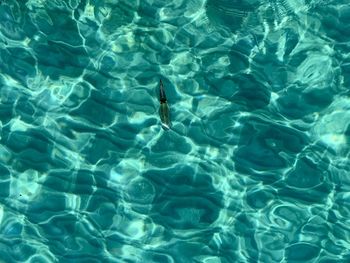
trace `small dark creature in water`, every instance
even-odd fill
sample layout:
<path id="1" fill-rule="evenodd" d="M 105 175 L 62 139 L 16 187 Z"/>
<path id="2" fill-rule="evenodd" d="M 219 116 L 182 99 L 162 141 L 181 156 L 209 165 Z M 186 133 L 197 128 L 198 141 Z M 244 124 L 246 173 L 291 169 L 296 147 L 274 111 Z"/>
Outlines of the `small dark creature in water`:
<path id="1" fill-rule="evenodd" d="M 169 130 L 171 126 L 170 113 L 169 107 L 168 105 L 166 96 L 163 83 L 161 79 L 160 82 L 160 91 L 159 95 L 160 105 L 159 112 L 160 118 L 162 125 L 163 129 L 168 130 Z"/>

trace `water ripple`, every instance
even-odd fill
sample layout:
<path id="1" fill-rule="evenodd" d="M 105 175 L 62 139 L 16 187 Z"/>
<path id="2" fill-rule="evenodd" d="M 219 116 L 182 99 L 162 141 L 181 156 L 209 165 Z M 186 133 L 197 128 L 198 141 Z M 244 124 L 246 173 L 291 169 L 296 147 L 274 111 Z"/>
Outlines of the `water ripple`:
<path id="1" fill-rule="evenodd" d="M 349 262 L 349 206 L 349 96 L 350 70 L 348 37 L 350 13 L 347 1 L 244 0 L 240 1 L 214 0 L 138 1 L 43 1 L 39 0 L 17 1 L 0 1 L 0 186 L 0 262 L 200 262 L 210 263 L 243 262 Z M 158 114 L 158 80 L 163 80 L 173 125 L 169 131 L 162 131 Z"/>

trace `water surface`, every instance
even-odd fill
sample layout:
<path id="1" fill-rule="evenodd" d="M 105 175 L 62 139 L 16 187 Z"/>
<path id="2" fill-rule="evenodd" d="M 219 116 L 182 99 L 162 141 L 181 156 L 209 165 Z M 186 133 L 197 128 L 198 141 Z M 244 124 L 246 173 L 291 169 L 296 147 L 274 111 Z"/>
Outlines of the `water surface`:
<path id="1" fill-rule="evenodd" d="M 350 81 L 349 36 L 350 8 L 348 1 L 274 0 L 178 0 L 174 1 L 152 0 L 95 0 L 6 0 L 0 4 L 0 258 L 3 262 L 134 262 L 160 263 L 297 262 L 349 262 L 350 170 L 349 152 L 350 112 L 349 85 Z M 167 132 L 161 128 L 157 90 L 160 77 L 163 81 L 171 111 L 172 129 Z"/>

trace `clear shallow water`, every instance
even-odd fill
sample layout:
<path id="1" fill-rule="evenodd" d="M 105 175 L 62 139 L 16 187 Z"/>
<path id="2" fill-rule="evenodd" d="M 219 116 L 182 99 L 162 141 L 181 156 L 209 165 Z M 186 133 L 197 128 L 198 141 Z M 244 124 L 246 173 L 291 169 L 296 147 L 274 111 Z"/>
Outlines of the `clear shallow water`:
<path id="1" fill-rule="evenodd" d="M 23 1 L 7 0 L 0 5 L 0 185 L 0 259 L 4 262 L 201 262 L 209 263 L 244 262 L 350 262 L 349 220 L 350 210 L 349 191 L 350 187 L 349 136 L 350 111 L 349 86 L 350 79 L 349 40 L 350 7 L 346 1 L 257 1 L 192 0 L 186 1 Z M 163 131 L 159 122 L 157 90 L 159 78 L 163 79 L 171 111 L 173 130 Z"/>

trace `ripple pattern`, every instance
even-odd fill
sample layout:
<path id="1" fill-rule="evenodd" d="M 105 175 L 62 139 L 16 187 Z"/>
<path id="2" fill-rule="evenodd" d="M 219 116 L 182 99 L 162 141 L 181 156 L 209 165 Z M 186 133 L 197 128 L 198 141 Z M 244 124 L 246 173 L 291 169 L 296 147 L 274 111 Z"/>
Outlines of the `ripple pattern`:
<path id="1" fill-rule="evenodd" d="M 347 1 L 281 0 L 174 0 L 119 0 L 88 1 L 84 0 L 21 1 L 9 0 L 0 3 L 0 262 L 145 262 L 149 263 L 310 262 L 349 262 L 350 170 L 350 110 L 349 89 L 350 81 L 349 34 L 350 8 Z M 162 130 L 158 116 L 157 87 L 160 77 L 164 83 L 170 107 L 173 126 L 169 131 Z"/>

